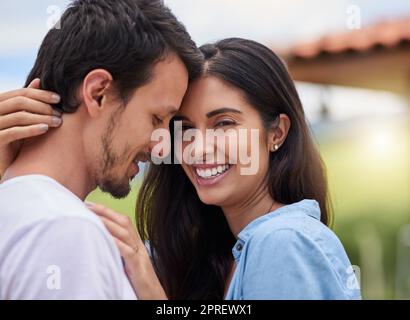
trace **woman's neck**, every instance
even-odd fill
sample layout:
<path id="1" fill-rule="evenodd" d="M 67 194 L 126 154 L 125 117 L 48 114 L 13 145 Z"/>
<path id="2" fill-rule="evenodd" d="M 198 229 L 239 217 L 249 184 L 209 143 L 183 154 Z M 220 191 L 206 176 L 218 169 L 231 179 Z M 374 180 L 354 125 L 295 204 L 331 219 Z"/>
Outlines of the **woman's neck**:
<path id="1" fill-rule="evenodd" d="M 262 197 L 256 197 L 246 205 L 240 204 L 229 206 L 222 207 L 222 209 L 229 225 L 231 230 L 235 237 L 251 222 L 256 219 L 266 214 L 283 206 L 283 205 L 273 200 L 271 196 L 267 193 Z"/>

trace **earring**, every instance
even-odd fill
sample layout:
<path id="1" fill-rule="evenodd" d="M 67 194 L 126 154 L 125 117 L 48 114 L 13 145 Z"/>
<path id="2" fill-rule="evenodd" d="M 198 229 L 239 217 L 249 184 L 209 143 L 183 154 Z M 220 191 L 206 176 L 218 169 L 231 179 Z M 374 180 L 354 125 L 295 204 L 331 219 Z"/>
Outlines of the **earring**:
<path id="1" fill-rule="evenodd" d="M 274 152 L 278 150 L 279 148 L 280 147 L 276 144 L 275 144 L 271 151 Z"/>

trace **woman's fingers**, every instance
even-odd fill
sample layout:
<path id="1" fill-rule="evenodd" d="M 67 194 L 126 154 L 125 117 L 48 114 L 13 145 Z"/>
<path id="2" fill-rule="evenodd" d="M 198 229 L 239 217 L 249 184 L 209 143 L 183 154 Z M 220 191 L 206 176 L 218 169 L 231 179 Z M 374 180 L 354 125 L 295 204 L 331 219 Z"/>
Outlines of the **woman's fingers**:
<path id="1" fill-rule="evenodd" d="M 34 79 L 27 88 L 20 89 L 0 94 L 0 169 L 2 173 L 11 163 L 18 153 L 22 144 L 21 140 L 24 139 L 41 135 L 48 131 L 52 127 L 57 127 L 61 125 L 62 121 L 60 112 L 54 111 L 51 105 L 60 102 L 60 97 L 51 91 L 40 90 L 40 79 Z"/>
<path id="2" fill-rule="evenodd" d="M 39 89 L 40 89 L 40 82 L 41 82 L 39 78 L 35 78 L 37 79 L 32 80 L 30 84 L 29 83 L 28 88 Z"/>
<path id="3" fill-rule="evenodd" d="M 40 101 L 49 104 L 55 104 L 60 102 L 60 96 L 53 92 L 39 89 L 39 80 L 33 80 L 33 81 L 28 88 L 23 88 L 3 93 L 0 94 L 0 102 L 2 102 L 15 97 L 24 97 Z"/>
<path id="4" fill-rule="evenodd" d="M 168 300 L 167 296 L 157 276 L 150 257 L 145 247 L 137 249 L 131 247 L 119 239 L 114 237 L 115 242 L 125 263 L 124 268 L 139 299 L 144 300 Z"/>
<path id="5" fill-rule="evenodd" d="M 87 206 L 94 212 L 98 215 L 106 218 L 113 221 L 126 228 L 133 227 L 133 224 L 131 219 L 127 216 L 119 213 L 111 209 L 99 204 L 97 204 L 90 202 L 86 202 Z"/>
<path id="6" fill-rule="evenodd" d="M 128 261 L 127 260 L 133 257 L 138 251 L 137 251 L 138 249 L 133 248 L 129 245 L 125 243 L 121 240 L 115 237 L 114 236 L 114 240 L 120 252 L 121 256 L 125 259 L 126 259 L 126 266 Z M 128 268 L 127 268 L 128 270 L 130 269 Z"/>
<path id="7" fill-rule="evenodd" d="M 0 94 L 0 142 L 4 146 L 11 142 L 40 135 L 45 133 L 52 127 L 57 127 L 61 125 L 62 121 L 60 112 L 54 110 L 49 103 L 56 103 L 61 99 L 55 94 L 48 91 L 40 90 L 40 79 L 34 79 L 27 88 L 11 91 Z"/>
<path id="8" fill-rule="evenodd" d="M 100 218 L 112 236 L 117 238 L 127 243 L 130 242 L 129 235 L 126 229 L 124 228 L 120 225 L 102 216 L 98 217 Z"/>
<path id="9" fill-rule="evenodd" d="M 34 97 L 30 96 L 30 97 L 19 95 L 3 100 L 2 101 L 0 96 L 0 115 L 4 115 L 17 112 L 22 111 L 45 115 L 50 115 L 61 116 L 60 112 L 56 111 L 48 104 L 44 102 L 40 101 Z"/>
<path id="10" fill-rule="evenodd" d="M 0 140 L 2 145 L 6 145 L 12 142 L 31 137 L 38 136 L 43 134 L 49 130 L 49 126 L 46 124 L 36 124 L 38 125 L 34 125 L 22 127 L 14 127 L 0 131 Z"/>
<path id="11" fill-rule="evenodd" d="M 119 214 L 112 210 L 89 202 L 87 204 L 90 209 L 97 213 L 104 224 L 112 236 L 124 261 L 124 268 L 139 299 L 167 299 L 167 296 L 156 274 L 150 257 L 135 228 L 125 227 L 110 218 L 117 219 Z"/>
<path id="12" fill-rule="evenodd" d="M 51 127 L 59 127 L 62 123 L 62 118 L 55 116 L 48 116 L 29 113 L 24 111 L 12 113 L 0 117 L 0 130 L 2 130 L 18 126 L 28 126 L 41 124 L 45 124 Z"/>
<path id="13" fill-rule="evenodd" d="M 86 202 L 87 206 L 95 213 L 99 216 L 109 231 L 113 236 L 118 238 L 132 247 L 143 246 L 143 243 L 138 232 L 134 226 L 130 218 L 127 216 L 120 214 L 109 208 L 107 208 L 99 204 L 95 204 L 90 202 Z"/>

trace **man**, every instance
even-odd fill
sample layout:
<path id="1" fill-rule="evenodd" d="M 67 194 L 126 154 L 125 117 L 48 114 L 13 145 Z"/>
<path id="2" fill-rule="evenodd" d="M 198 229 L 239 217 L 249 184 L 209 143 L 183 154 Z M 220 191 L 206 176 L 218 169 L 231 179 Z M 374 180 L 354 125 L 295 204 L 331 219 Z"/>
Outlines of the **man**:
<path id="1" fill-rule="evenodd" d="M 60 29 L 50 30 L 43 41 L 35 64 L 27 80 L 31 87 L 39 87 L 36 78 L 40 78 L 42 88 L 59 93 L 60 98 L 54 97 L 56 115 L 63 113 L 63 123 L 55 121 L 59 129 L 25 141 L 18 156 L 4 174 L 0 189 L 0 299 L 134 299 L 135 295 L 123 269 L 120 255 L 113 240 L 99 219 L 82 202 L 90 192 L 98 187 L 117 198 L 125 197 L 130 191 L 130 181 L 139 171 L 138 162 L 148 160 L 152 148 L 151 135 L 156 128 L 168 128 L 170 119 L 180 106 L 190 78 L 200 71 L 201 60 L 195 45 L 184 28 L 161 2 L 150 0 L 77 0 L 72 3 L 61 18 Z M 33 104 L 32 98 L 40 93 L 33 88 L 5 95 L 0 100 L 4 109 L 20 104 L 32 108 L 45 108 L 45 104 Z M 21 112 L 22 125 L 27 120 Z M 30 129 L 48 130 L 37 126 Z"/>

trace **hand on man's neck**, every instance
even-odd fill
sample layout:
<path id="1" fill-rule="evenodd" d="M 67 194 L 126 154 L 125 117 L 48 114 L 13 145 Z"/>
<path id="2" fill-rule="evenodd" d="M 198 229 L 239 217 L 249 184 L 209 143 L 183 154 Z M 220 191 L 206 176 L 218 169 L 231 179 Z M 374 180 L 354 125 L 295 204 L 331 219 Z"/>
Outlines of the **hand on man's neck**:
<path id="1" fill-rule="evenodd" d="M 77 114 L 64 114 L 63 125 L 56 129 L 51 129 L 45 135 L 26 140 L 17 158 L 7 170 L 4 175 L 3 180 L 8 180 L 15 177 L 34 174 L 45 175 L 57 181 L 76 195 L 83 201 L 91 191 L 96 187 L 92 174 L 87 167 L 83 139 L 83 125 Z"/>

